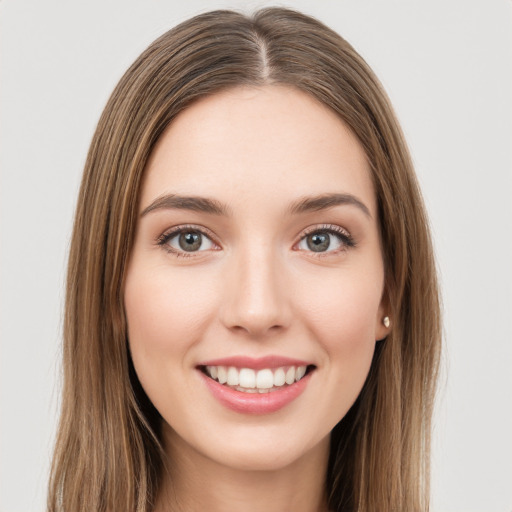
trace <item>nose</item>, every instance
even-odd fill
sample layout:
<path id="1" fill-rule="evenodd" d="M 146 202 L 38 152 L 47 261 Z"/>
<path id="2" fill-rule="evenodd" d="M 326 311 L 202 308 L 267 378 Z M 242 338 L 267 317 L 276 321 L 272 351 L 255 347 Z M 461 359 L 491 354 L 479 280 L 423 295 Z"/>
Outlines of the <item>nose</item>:
<path id="1" fill-rule="evenodd" d="M 291 320 L 291 308 L 288 291 L 285 281 L 282 263 L 270 247 L 260 247 L 256 249 L 248 249 L 241 254 L 233 257 L 229 264 L 221 309 L 221 320 L 228 329 L 235 332 L 244 333 L 253 338 L 261 338 L 286 329 L 289 325 Z"/>

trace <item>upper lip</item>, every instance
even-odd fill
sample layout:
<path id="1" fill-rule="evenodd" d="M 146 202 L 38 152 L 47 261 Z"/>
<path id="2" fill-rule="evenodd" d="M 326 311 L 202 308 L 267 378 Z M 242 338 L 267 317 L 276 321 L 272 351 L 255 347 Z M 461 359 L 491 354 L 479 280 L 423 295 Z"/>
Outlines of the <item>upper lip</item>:
<path id="1" fill-rule="evenodd" d="M 210 360 L 202 362 L 197 365 L 198 367 L 211 366 L 223 366 L 241 368 L 248 368 L 256 370 L 266 369 L 270 369 L 289 366 L 308 366 L 313 364 L 307 361 L 276 355 L 269 355 L 262 357 L 256 358 L 245 356 L 234 356 Z"/>

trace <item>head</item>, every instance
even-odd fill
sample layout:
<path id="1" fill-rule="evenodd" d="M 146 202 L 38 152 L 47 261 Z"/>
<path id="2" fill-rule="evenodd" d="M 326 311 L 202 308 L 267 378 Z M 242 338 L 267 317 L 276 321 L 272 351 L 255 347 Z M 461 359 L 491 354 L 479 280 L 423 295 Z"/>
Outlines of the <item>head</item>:
<path id="1" fill-rule="evenodd" d="M 162 419 L 142 387 L 130 354 L 127 297 L 138 227 L 151 167 L 170 132 L 192 118 L 194 111 L 237 94 L 260 94 L 264 91 L 285 91 L 323 111 L 357 147 L 367 173 L 381 265 L 377 314 L 391 317 L 391 328 L 380 327 L 369 354 L 368 369 L 355 396 L 332 429 L 326 487 L 332 508 L 350 507 L 362 511 L 424 508 L 428 490 L 428 437 L 440 342 L 438 291 L 426 216 L 408 152 L 389 102 L 370 68 L 346 41 L 317 21 L 295 12 L 282 9 L 265 9 L 250 17 L 223 10 L 195 17 L 163 35 L 142 54 L 122 78 L 109 101 L 100 120 L 88 156 L 78 204 L 69 264 L 64 351 L 65 362 L 63 411 L 54 467 L 54 501 L 61 490 L 66 509 L 81 510 L 77 503 L 87 503 L 86 509 L 100 509 L 125 498 L 125 509 L 145 510 L 158 488 L 163 461 L 162 443 Z"/>

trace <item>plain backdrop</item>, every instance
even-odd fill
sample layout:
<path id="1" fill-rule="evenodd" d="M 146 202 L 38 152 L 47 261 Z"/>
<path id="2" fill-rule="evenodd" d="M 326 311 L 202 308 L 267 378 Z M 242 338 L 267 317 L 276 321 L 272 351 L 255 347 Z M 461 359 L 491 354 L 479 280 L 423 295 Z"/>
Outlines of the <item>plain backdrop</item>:
<path id="1" fill-rule="evenodd" d="M 512 508 L 511 248 L 512 87 L 511 0 L 347 0 L 335 1 L 291 0 L 278 3 L 305 11 L 330 25 L 355 46 L 377 73 L 391 97 L 408 139 L 431 218 L 444 297 L 446 341 L 442 383 L 435 421 L 433 460 L 433 512 L 511 512 Z M 59 367 L 64 276 L 73 212 L 85 155 L 98 117 L 113 87 L 127 67 L 152 40 L 182 20 L 206 10 L 223 7 L 252 11 L 270 3 L 249 1 L 95 0 L 72 2 L 64 0 L 4 0 L 0 2 L 1 93 L 0 118 L 1 317 L 0 392 L 1 407 L 0 512 L 43 511 L 51 450 L 59 405 Z"/>

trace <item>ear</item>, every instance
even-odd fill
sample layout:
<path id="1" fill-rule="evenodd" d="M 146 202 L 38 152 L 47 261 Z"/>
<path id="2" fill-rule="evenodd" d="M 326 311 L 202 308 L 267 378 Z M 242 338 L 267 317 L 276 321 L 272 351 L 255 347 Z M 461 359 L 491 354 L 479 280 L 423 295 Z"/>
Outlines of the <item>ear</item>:
<path id="1" fill-rule="evenodd" d="M 386 293 L 384 293 L 381 302 L 377 311 L 375 322 L 375 340 L 378 341 L 385 339 L 388 336 L 392 329 L 393 322 L 391 317 L 389 304 Z"/>

